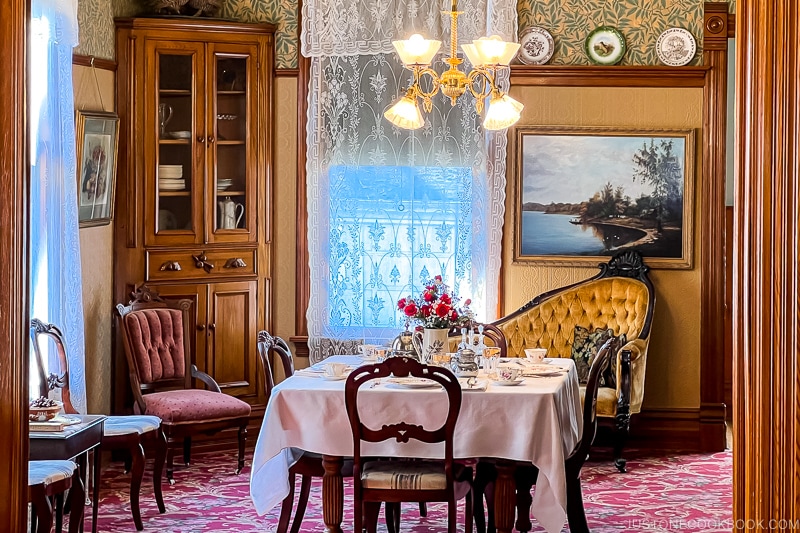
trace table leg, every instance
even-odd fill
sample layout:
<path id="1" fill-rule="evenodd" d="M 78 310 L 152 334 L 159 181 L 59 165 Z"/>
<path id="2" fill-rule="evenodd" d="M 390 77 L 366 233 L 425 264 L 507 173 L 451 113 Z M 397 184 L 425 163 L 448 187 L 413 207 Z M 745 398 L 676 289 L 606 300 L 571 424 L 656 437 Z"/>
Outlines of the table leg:
<path id="1" fill-rule="evenodd" d="M 498 461 L 497 465 L 498 475 L 495 485 L 495 513 L 496 529 L 497 533 L 511 533 L 514 524 L 516 499 L 515 494 L 515 485 L 513 476 L 514 468 L 514 464 L 506 461 Z"/>
<path id="2" fill-rule="evenodd" d="M 343 458 L 333 456 L 323 455 L 322 461 L 324 469 L 324 473 L 322 487 L 323 511 L 323 518 L 327 533 L 342 533 L 341 525 L 343 517 L 344 494 L 343 483 L 343 478 L 341 473 L 343 462 Z"/>
<path id="3" fill-rule="evenodd" d="M 100 447 L 95 447 L 93 451 L 93 456 L 94 460 L 93 464 L 92 493 L 92 533 L 97 533 L 97 525 L 99 501 L 100 474 L 101 466 L 101 458 Z"/>

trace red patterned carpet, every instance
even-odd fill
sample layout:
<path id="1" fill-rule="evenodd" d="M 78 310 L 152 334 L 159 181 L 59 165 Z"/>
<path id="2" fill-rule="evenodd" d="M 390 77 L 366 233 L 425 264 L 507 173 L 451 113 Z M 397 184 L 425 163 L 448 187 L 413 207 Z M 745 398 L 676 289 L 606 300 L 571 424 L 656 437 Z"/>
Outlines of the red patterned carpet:
<path id="1" fill-rule="evenodd" d="M 729 532 L 731 528 L 731 452 L 709 455 L 683 455 L 638 458 L 629 460 L 627 474 L 618 474 L 610 462 L 589 462 L 584 469 L 583 485 L 587 517 L 594 533 L 653 531 Z M 262 517 L 256 514 L 249 496 L 249 467 L 238 476 L 233 474 L 235 463 L 234 454 L 196 454 L 190 467 L 175 468 L 176 486 L 163 485 L 167 514 L 159 515 L 152 493 L 151 463 L 146 473 L 141 496 L 142 517 L 146 531 L 167 533 L 234 532 L 243 533 L 276 531 L 278 509 Z M 99 515 L 98 532 L 135 532 L 128 503 L 129 477 L 122 472 L 121 464 L 116 463 L 104 469 Z M 402 531 L 417 533 L 446 531 L 446 507 L 431 503 L 427 518 L 420 518 L 413 504 L 405 504 Z M 314 483 L 301 532 L 323 532 L 320 502 L 321 483 Z M 346 503 L 344 530 L 352 529 L 352 509 Z M 544 531 L 534 521 L 534 532 Z M 351 486 L 346 483 L 346 498 Z M 382 523 L 379 530 L 386 531 Z M 460 514 L 459 523 L 464 524 Z"/>

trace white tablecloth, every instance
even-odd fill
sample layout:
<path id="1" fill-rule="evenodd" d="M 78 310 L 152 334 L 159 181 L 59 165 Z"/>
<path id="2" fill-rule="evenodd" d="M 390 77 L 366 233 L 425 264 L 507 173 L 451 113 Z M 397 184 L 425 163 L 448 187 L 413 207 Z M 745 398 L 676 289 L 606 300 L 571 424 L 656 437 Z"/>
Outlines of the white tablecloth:
<path id="1" fill-rule="evenodd" d="M 554 359 L 550 364 L 569 368 L 569 372 L 555 377 L 526 377 L 524 382 L 516 386 L 489 385 L 485 391 L 464 391 L 461 409 L 454 435 L 454 457 L 459 458 L 490 457 L 531 462 L 540 470 L 531 508 L 533 515 L 549 533 L 560 532 L 566 520 L 566 487 L 564 460 L 575 449 L 582 432 L 581 402 L 576 371 L 571 359 Z M 328 381 L 313 375 L 296 375 L 276 386 L 269 401 L 254 453 L 251 477 L 251 495 L 258 513 L 264 514 L 281 502 L 289 492 L 288 470 L 295 460 L 290 447 L 333 456 L 353 456 L 352 435 L 344 404 L 344 381 Z M 376 386 L 359 392 L 359 407 L 363 422 L 375 428 L 369 421 L 422 423 L 430 429 L 444 420 L 447 407 L 446 395 L 442 389 L 399 389 L 384 380 Z M 376 456 L 399 456 L 423 458 L 442 458 L 443 444 L 385 442 L 381 443 L 362 443 L 362 454 Z M 325 361 L 357 365 L 362 361 L 356 356 L 335 356 Z"/>

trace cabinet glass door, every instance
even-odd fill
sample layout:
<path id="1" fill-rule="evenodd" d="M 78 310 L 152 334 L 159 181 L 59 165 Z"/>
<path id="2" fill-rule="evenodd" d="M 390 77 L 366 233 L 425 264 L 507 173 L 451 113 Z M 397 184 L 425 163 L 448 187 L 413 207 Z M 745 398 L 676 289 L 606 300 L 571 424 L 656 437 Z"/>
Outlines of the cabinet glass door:
<path id="1" fill-rule="evenodd" d="M 199 103 L 204 101 L 202 84 L 197 82 L 199 72 L 203 72 L 203 44 L 158 42 L 149 44 L 153 48 L 147 56 L 154 63 L 147 66 L 154 69 L 156 84 L 153 93 L 146 101 L 148 137 L 155 140 L 154 150 L 146 149 L 146 155 L 151 154 L 152 159 L 146 166 L 149 175 L 146 181 L 153 189 L 147 196 L 155 200 L 148 207 L 148 228 L 149 244 L 202 243 L 202 214 L 204 175 L 203 155 L 204 145 L 202 107 Z"/>
<path id="2" fill-rule="evenodd" d="M 256 155 L 258 131 L 253 127 L 257 96 L 256 74 L 257 48 L 253 46 L 210 44 L 211 72 L 211 109 L 208 116 L 211 135 L 208 147 L 211 156 L 209 176 L 211 180 L 209 186 L 211 203 L 208 207 L 208 242 L 249 242 L 255 240 L 255 226 L 257 202 L 255 197 L 258 162 Z"/>

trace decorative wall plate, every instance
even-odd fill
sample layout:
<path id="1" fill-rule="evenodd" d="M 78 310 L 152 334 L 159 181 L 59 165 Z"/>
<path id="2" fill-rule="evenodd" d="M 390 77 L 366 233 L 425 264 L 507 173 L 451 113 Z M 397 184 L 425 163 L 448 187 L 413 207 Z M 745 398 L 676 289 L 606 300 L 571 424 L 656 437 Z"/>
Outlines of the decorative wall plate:
<path id="1" fill-rule="evenodd" d="M 620 61 L 625 53 L 626 49 L 626 45 L 624 37 L 616 28 L 609 26 L 601 26 L 592 31 L 587 37 L 584 44 L 586 54 L 593 63 L 600 65 L 614 65 Z"/>
<path id="2" fill-rule="evenodd" d="M 532 65 L 539 65 L 546 64 L 551 58 L 554 52 L 554 40 L 551 34 L 546 29 L 539 27 L 529 27 L 522 32 L 519 37 L 520 47 L 518 54 L 518 58 L 522 63 Z"/>
<path id="3" fill-rule="evenodd" d="M 674 27 L 666 30 L 659 36 L 656 45 L 657 56 L 662 63 L 669 66 L 683 66 L 687 64 L 694 58 L 696 51 L 696 42 L 693 36 L 688 30 L 681 28 Z"/>

